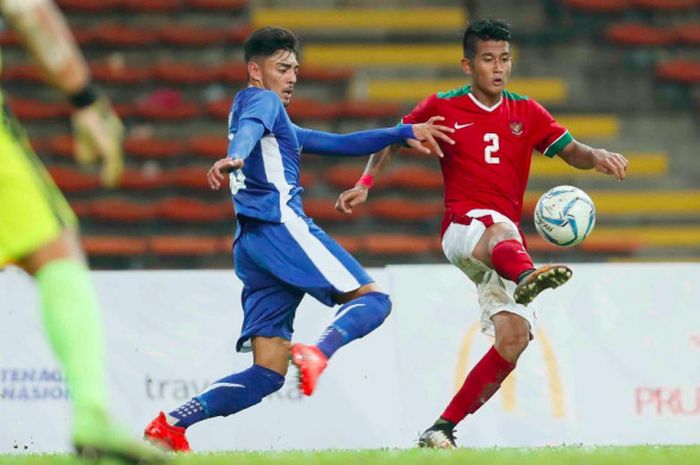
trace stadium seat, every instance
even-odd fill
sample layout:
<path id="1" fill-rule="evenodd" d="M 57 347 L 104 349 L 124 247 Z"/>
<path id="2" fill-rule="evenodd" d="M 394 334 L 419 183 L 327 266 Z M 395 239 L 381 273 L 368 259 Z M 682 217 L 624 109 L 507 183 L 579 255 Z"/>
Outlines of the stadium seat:
<path id="1" fill-rule="evenodd" d="M 50 166 L 48 170 L 51 176 L 60 189 L 66 192 L 79 192 L 95 190 L 99 187 L 99 182 L 97 176 L 93 174 L 84 173 L 79 171 L 75 168 L 58 166 Z"/>
<path id="2" fill-rule="evenodd" d="M 443 184 L 443 179 L 441 173 L 437 167 L 434 169 L 426 168 L 418 165 L 408 166 L 404 165 L 388 172 L 380 178 L 376 187 L 388 187 L 405 189 L 410 190 L 442 190 Z"/>
<path id="3" fill-rule="evenodd" d="M 532 178 L 585 178 L 597 177 L 601 174 L 594 170 L 579 170 L 569 165 L 558 158 L 552 159 L 542 156 L 533 156 L 530 174 Z M 662 177 L 667 175 L 669 171 L 669 155 L 665 153 L 624 153 L 625 157 L 634 168 L 627 173 L 628 178 L 645 177 Z"/>
<path id="4" fill-rule="evenodd" d="M 435 30 L 443 31 L 451 29 L 457 31 L 466 24 L 465 9 L 460 7 L 410 8 L 387 8 L 383 9 L 371 8 L 336 8 L 319 9 L 309 8 L 256 8 L 252 10 L 251 22 L 255 28 L 263 27 L 270 24 L 275 24 L 295 30 L 316 31 L 323 29 L 340 30 L 351 32 L 361 32 L 369 30 L 395 31 L 402 32 L 408 30 L 415 32 Z"/>
<path id="5" fill-rule="evenodd" d="M 63 117 L 67 117 L 70 113 L 70 107 L 64 103 L 54 103 L 27 99 L 13 98 L 9 98 L 10 107 L 15 115 L 21 120 L 29 120 L 34 121 L 51 119 Z"/>
<path id="6" fill-rule="evenodd" d="M 562 115 L 556 116 L 556 120 L 570 131 L 573 136 L 578 139 L 595 138 L 612 138 L 618 136 L 620 129 L 620 120 L 614 115 L 597 114 L 583 115 Z"/>
<path id="7" fill-rule="evenodd" d="M 659 28 L 643 24 L 635 23 L 621 23 L 609 26 L 604 33 L 607 39 L 616 45 L 623 46 L 665 46 L 673 44 L 677 38 L 677 33 L 672 30 Z"/>
<path id="8" fill-rule="evenodd" d="M 247 72 L 245 63 L 238 61 L 226 63 L 219 68 L 219 74 L 218 79 L 228 84 L 233 83 L 243 83 L 247 82 Z M 231 103 L 229 99 L 229 105 Z"/>
<path id="9" fill-rule="evenodd" d="M 657 64 L 656 73 L 657 77 L 661 80 L 679 83 L 682 84 L 689 84 L 700 83 L 700 61 L 686 60 L 674 60 Z"/>
<path id="10" fill-rule="evenodd" d="M 184 0 L 122 0 L 122 6 L 128 10 L 139 13 L 164 13 L 176 11 L 182 9 L 184 4 Z"/>
<path id="11" fill-rule="evenodd" d="M 106 198 L 102 199 L 96 199 L 90 202 L 90 213 L 89 217 L 95 220 L 114 222 L 121 224 L 133 224 L 146 222 L 155 220 L 157 211 L 156 206 L 149 202 L 145 203 L 136 202 L 124 199 L 112 198 Z"/>
<path id="12" fill-rule="evenodd" d="M 347 252 L 351 254 L 355 254 L 361 251 L 363 246 L 362 242 L 362 238 L 356 236 L 340 235 L 333 235 L 332 238 L 342 246 Z"/>
<path id="13" fill-rule="evenodd" d="M 177 63 L 168 61 L 169 62 L 161 62 L 155 65 L 153 69 L 153 74 L 154 78 L 173 84 L 206 84 L 215 81 L 219 76 L 219 69 L 213 68 L 199 64 L 184 62 Z"/>
<path id="14" fill-rule="evenodd" d="M 456 57 L 461 57 L 463 53 L 461 45 L 452 44 L 448 45 L 440 44 L 407 44 L 393 45 L 355 44 L 309 44 L 304 47 L 304 65 L 350 68 L 366 68 L 379 67 L 384 68 L 407 67 L 413 68 L 420 67 L 443 67 L 454 68 Z"/>
<path id="15" fill-rule="evenodd" d="M 9 29 L 4 30 L 0 31 L 0 46 L 17 46 L 21 44 L 20 37 L 16 31 Z"/>
<path id="16" fill-rule="evenodd" d="M 232 98 L 222 98 L 224 99 L 215 100 L 207 103 L 205 109 L 208 116 L 217 120 L 227 120 L 231 108 L 232 102 Z"/>
<path id="17" fill-rule="evenodd" d="M 384 198 L 376 199 L 366 205 L 370 215 L 376 219 L 384 219 L 400 221 L 410 221 L 414 222 L 427 221 L 432 221 L 442 214 L 443 210 L 442 202 L 438 201 L 432 201 L 428 202 L 409 199 L 395 198 L 388 199 Z"/>
<path id="18" fill-rule="evenodd" d="M 186 0 L 186 5 L 191 8 L 195 9 L 214 10 L 223 10 L 227 12 L 231 12 L 244 9 L 248 6 L 248 0 Z"/>
<path id="19" fill-rule="evenodd" d="M 700 46 L 700 24 L 693 23 L 691 24 L 686 24 L 676 27 L 675 31 L 678 37 L 679 42 L 686 45 L 695 46 Z"/>
<path id="20" fill-rule="evenodd" d="M 210 190 L 206 176 L 209 166 L 183 166 L 178 168 L 168 171 L 166 175 L 170 185 L 174 187 L 201 190 Z"/>
<path id="21" fill-rule="evenodd" d="M 344 190 L 351 188 L 357 181 L 364 171 L 364 165 L 362 164 L 351 165 L 345 164 L 339 164 L 331 166 L 325 170 L 324 177 L 326 182 L 332 187 L 337 189 Z M 383 183 L 384 179 L 380 177 L 378 182 Z"/>
<path id="22" fill-rule="evenodd" d="M 207 27 L 185 24 L 179 24 L 173 23 L 167 25 L 161 30 L 160 39 L 163 43 L 178 46 L 190 46 L 194 47 L 211 46 L 225 42 L 228 38 L 230 33 L 227 29 Z"/>
<path id="23" fill-rule="evenodd" d="M 318 67 L 309 66 L 309 67 L 304 66 L 300 72 L 300 78 L 304 81 L 338 82 L 342 82 L 350 80 L 354 73 L 351 69 L 347 69 Z"/>
<path id="24" fill-rule="evenodd" d="M 157 205 L 158 216 L 163 219 L 171 221 L 190 223 L 200 223 L 233 221 L 233 208 L 230 200 L 225 199 L 216 203 L 203 201 L 182 197 L 172 197 L 160 201 Z"/>
<path id="25" fill-rule="evenodd" d="M 72 12 L 101 13 L 113 11 L 118 9 L 122 5 L 124 0 L 56 0 L 56 2 L 61 9 L 67 12 Z"/>
<path id="26" fill-rule="evenodd" d="M 567 0 L 566 4 L 568 7 L 588 13 L 622 13 L 630 9 L 634 5 L 634 0 Z"/>
<path id="27" fill-rule="evenodd" d="M 233 44 L 243 44 L 249 35 L 254 31 L 247 24 L 241 27 L 236 27 L 229 29 L 227 36 L 227 41 Z"/>
<path id="28" fill-rule="evenodd" d="M 228 141 L 224 133 L 220 135 L 204 135 L 191 138 L 186 144 L 188 150 L 199 156 L 209 159 L 216 160 L 225 157 L 227 154 Z"/>
<path id="29" fill-rule="evenodd" d="M 150 251 L 156 255 L 161 256 L 193 256 L 212 255 L 219 252 L 219 248 L 220 238 L 208 236 L 197 236 L 193 235 L 181 236 L 170 236 L 164 235 L 150 237 L 148 242 Z"/>
<path id="30" fill-rule="evenodd" d="M 170 89 L 160 89 L 137 101 L 135 116 L 139 116 L 147 119 L 162 120 L 185 120 L 193 118 L 199 114 L 199 109 L 197 105 L 193 103 L 184 101 L 180 92 Z"/>
<path id="31" fill-rule="evenodd" d="M 119 189 L 128 191 L 137 190 L 146 190 L 162 188 L 168 186 L 170 181 L 166 174 L 157 169 L 149 169 L 147 166 L 142 169 L 127 168 L 125 171 L 119 184 Z"/>
<path id="32" fill-rule="evenodd" d="M 363 237 L 363 251 L 372 254 L 395 255 L 412 255 L 437 252 L 441 250 L 440 239 L 437 235 L 432 236 L 424 236 L 404 234 L 368 234 Z"/>
<path id="33" fill-rule="evenodd" d="M 18 81 L 38 83 L 44 81 L 42 73 L 38 66 L 31 64 L 20 64 L 22 65 L 6 66 L 2 68 L 2 78 L 8 81 Z"/>
<path id="34" fill-rule="evenodd" d="M 73 158 L 74 154 L 73 139 L 72 135 L 62 135 L 64 134 L 51 137 L 47 142 L 45 147 L 53 156 L 65 158 Z"/>
<path id="35" fill-rule="evenodd" d="M 338 108 L 335 104 L 331 104 L 323 102 L 319 102 L 314 100 L 301 98 L 295 98 L 292 103 L 288 108 L 288 112 L 292 120 L 300 119 L 334 120 L 338 114 Z"/>
<path id="36" fill-rule="evenodd" d="M 153 45 L 158 39 L 158 32 L 150 29 L 146 29 L 142 27 L 130 26 L 124 24 L 106 23 L 93 27 L 89 33 L 94 34 L 93 41 L 101 45 L 109 47 L 147 47 Z"/>
<path id="37" fill-rule="evenodd" d="M 98 81 L 109 84 L 139 84 L 152 78 L 152 69 L 149 67 L 142 67 L 128 66 L 123 63 L 115 61 L 90 62 L 90 66 L 93 77 Z"/>
<path id="38" fill-rule="evenodd" d="M 182 155 L 186 149 L 185 145 L 182 140 L 164 139 L 153 137 L 138 137 L 132 136 L 125 139 L 124 147 L 127 154 L 134 157 L 145 159 L 162 159 L 176 157 Z"/>
<path id="39" fill-rule="evenodd" d="M 137 256 L 145 254 L 148 248 L 147 239 L 140 237 L 110 236 L 87 236 L 82 238 L 82 243 L 86 253 L 90 256 L 112 256 L 116 257 L 133 256 Z"/>
<path id="40" fill-rule="evenodd" d="M 331 197 L 326 198 L 307 198 L 303 199 L 303 207 L 306 214 L 315 220 L 324 222 L 353 221 L 364 216 L 366 210 L 361 208 L 356 211 L 353 215 L 346 215 L 335 210 L 334 206 L 335 202 L 335 198 Z"/>
<path id="41" fill-rule="evenodd" d="M 401 107 L 397 104 L 385 102 L 353 101 L 346 101 L 338 104 L 336 110 L 339 117 L 365 119 L 376 118 L 381 119 L 394 118 L 398 121 L 401 115 L 400 111 Z"/>
<path id="42" fill-rule="evenodd" d="M 217 252 L 222 253 L 231 254 L 233 247 L 233 235 L 225 235 L 227 236 L 222 236 L 218 238 L 217 245 Z"/>
<path id="43" fill-rule="evenodd" d="M 656 11 L 663 10 L 672 11 L 677 10 L 682 11 L 700 7 L 700 0 L 634 0 L 634 6 Z"/>

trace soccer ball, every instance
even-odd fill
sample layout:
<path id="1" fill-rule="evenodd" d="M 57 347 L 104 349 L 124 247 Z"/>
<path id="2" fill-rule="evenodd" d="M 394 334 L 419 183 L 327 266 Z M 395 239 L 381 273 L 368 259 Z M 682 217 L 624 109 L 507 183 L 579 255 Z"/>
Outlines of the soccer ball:
<path id="1" fill-rule="evenodd" d="M 584 192 L 576 187 L 563 185 L 555 187 L 544 193 L 537 202 L 534 213 L 534 224 L 539 235 L 547 241 L 555 245 L 565 247 L 577 245 L 585 239 L 594 227 L 596 216 L 595 207 L 590 197 Z"/>

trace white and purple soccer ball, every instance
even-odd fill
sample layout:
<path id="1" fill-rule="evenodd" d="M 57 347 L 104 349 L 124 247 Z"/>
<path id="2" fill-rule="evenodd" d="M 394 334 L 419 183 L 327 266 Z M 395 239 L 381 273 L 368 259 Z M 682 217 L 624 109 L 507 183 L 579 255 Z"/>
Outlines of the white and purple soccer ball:
<path id="1" fill-rule="evenodd" d="M 576 245 L 580 243 L 589 235 L 595 224 L 596 216 L 595 207 L 590 197 L 584 192 L 576 187 L 563 185 L 552 188 L 542 195 L 535 206 L 534 217 L 535 228 L 540 236 L 548 242 L 555 245 L 565 247 Z"/>

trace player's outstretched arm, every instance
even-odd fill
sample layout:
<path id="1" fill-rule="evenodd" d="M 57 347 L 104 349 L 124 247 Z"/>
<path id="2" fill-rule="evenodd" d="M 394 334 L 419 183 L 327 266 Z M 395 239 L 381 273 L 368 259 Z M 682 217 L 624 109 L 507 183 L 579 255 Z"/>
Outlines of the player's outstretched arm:
<path id="1" fill-rule="evenodd" d="M 208 171 L 206 176 L 211 189 L 216 190 L 220 188 L 225 176 L 234 171 L 243 167 L 246 159 L 264 134 L 266 128 L 261 121 L 256 118 L 245 118 L 240 121 L 235 135 L 232 134 L 227 153 L 227 157 L 217 160 Z"/>
<path id="2" fill-rule="evenodd" d="M 75 140 L 74 145 L 75 157 L 81 163 L 94 162 L 99 155 L 104 161 L 101 176 L 102 183 L 111 187 L 117 184 L 123 171 L 123 159 L 122 146 L 124 131 L 122 123 L 107 100 L 99 95 L 91 84 L 89 70 L 84 58 L 80 52 L 62 14 L 51 0 L 0 0 L 0 10 L 5 18 L 18 32 L 23 42 L 35 58 L 47 80 L 68 96 L 75 109 L 72 118 Z"/>
<path id="3" fill-rule="evenodd" d="M 370 157 L 364 172 L 353 188 L 346 190 L 340 194 L 335 205 L 336 210 L 342 213 L 348 214 L 352 214 L 352 208 L 367 201 L 369 190 L 373 185 L 375 177 L 379 175 L 388 164 L 392 156 L 400 149 L 400 145 L 392 145 L 375 154 Z"/>
<path id="4" fill-rule="evenodd" d="M 428 122 L 409 125 L 402 124 L 394 127 L 360 131 L 342 135 L 296 127 L 297 134 L 304 151 L 321 155 L 362 156 L 379 151 L 390 145 L 406 142 L 411 146 L 427 154 L 434 152 L 442 156 L 437 140 L 441 140 L 451 144 L 455 143 L 447 134 L 454 132 L 454 129 L 437 123 L 445 118 L 439 117 L 433 117 Z"/>
<path id="5" fill-rule="evenodd" d="M 621 154 L 613 152 L 600 148 L 593 148 L 587 145 L 574 140 L 565 146 L 558 155 L 567 163 L 572 166 L 579 169 L 593 169 L 604 174 L 610 175 L 621 181 L 625 178 L 628 161 Z"/>

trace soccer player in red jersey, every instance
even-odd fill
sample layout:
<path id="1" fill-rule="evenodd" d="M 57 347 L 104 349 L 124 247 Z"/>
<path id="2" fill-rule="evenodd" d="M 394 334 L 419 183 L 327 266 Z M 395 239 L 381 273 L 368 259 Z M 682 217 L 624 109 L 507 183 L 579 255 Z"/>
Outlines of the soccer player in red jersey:
<path id="1" fill-rule="evenodd" d="M 440 160 L 445 189 L 444 194 L 445 212 L 442 224 L 442 245 L 446 257 L 476 284 L 482 313 L 482 331 L 495 337 L 494 345 L 467 375 L 463 385 L 436 422 L 420 436 L 419 445 L 423 447 L 455 448 L 454 426 L 480 408 L 499 388 L 533 337 L 534 312 L 525 307 L 543 290 L 561 285 L 571 277 L 571 270 L 565 265 L 546 265 L 536 269 L 526 249 L 519 225 L 533 148 L 550 158 L 557 155 L 570 165 L 580 169 L 593 169 L 623 181 L 628 161 L 620 154 L 590 147 L 577 141 L 535 100 L 506 91 L 512 67 L 510 24 L 500 20 L 483 20 L 472 23 L 465 32 L 463 39 L 464 56 L 461 61 L 463 71 L 472 77 L 472 84 L 447 92 L 439 92 L 423 100 L 401 121 L 406 124 L 424 121 L 437 114 L 445 117 L 443 124 L 453 127 L 454 145 L 440 143 L 444 156 Z M 355 187 L 341 194 L 335 206 L 340 212 L 351 213 L 353 207 L 364 202 L 374 179 L 397 146 L 393 146 L 372 156 L 363 175 Z"/>

